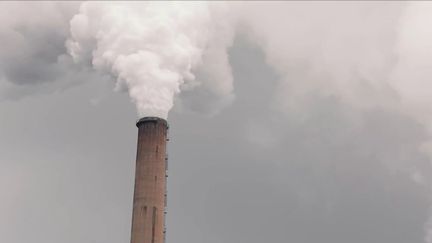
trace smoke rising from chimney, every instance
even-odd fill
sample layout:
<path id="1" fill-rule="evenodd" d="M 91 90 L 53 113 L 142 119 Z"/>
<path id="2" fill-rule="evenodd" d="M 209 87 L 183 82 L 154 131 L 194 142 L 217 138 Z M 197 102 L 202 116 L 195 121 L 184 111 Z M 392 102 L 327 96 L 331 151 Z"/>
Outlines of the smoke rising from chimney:
<path id="1" fill-rule="evenodd" d="M 71 21 L 71 37 L 67 42 L 67 47 L 74 60 L 91 63 L 96 70 L 108 72 L 117 77 L 116 90 L 122 90 L 127 89 L 131 99 L 136 105 L 139 116 L 156 116 L 167 119 L 168 112 L 173 106 L 175 95 L 179 93 L 182 88 L 190 88 L 200 84 L 195 78 L 194 71 L 202 65 L 204 53 L 215 48 L 222 53 L 226 51 L 226 47 L 230 42 L 230 35 L 226 35 L 226 28 L 218 27 L 219 19 L 223 19 L 223 5 L 200 2 L 169 3 L 165 2 L 106 2 L 82 3 L 79 14 L 75 15 Z M 229 84 L 219 88 L 219 84 L 214 90 L 224 93 L 230 93 L 232 89 Z M 216 71 L 228 72 L 228 81 L 232 80 L 229 68 Z M 227 58 L 221 62 L 228 63 Z M 218 41 L 213 45 L 214 40 Z"/>

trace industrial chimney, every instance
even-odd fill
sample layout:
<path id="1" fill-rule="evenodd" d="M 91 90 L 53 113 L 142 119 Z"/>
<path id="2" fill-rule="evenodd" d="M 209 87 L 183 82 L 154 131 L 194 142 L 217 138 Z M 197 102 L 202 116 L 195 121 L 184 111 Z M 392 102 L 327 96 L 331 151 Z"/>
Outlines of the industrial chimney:
<path id="1" fill-rule="evenodd" d="M 138 128 L 138 134 L 135 181 L 133 205 L 132 225 L 131 236 L 131 243 L 163 243 L 165 240 L 165 218 L 166 196 L 166 171 L 167 167 L 166 146 L 168 125 L 166 120 L 156 117 L 143 117 L 135 124 Z"/>

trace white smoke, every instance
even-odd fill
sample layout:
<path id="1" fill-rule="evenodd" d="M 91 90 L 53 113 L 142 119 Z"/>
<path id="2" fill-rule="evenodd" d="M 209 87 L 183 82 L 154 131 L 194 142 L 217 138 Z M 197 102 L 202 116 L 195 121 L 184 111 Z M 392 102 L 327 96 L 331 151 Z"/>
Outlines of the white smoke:
<path id="1" fill-rule="evenodd" d="M 175 95 L 179 93 L 182 88 L 191 88 L 200 84 L 193 72 L 203 64 L 203 58 L 206 53 L 211 56 L 218 57 L 222 64 L 228 63 L 226 52 L 227 47 L 230 43 L 231 36 L 226 32 L 230 25 L 220 27 L 218 19 L 223 19 L 225 9 L 219 4 L 212 4 L 201 2 L 90 2 L 82 4 L 79 14 L 75 15 L 71 21 L 71 38 L 67 43 L 68 50 L 76 61 L 87 62 L 91 63 L 95 69 L 112 73 L 117 79 L 116 90 L 128 89 L 131 100 L 135 103 L 139 116 L 155 116 L 166 118 L 173 105 Z M 232 90 L 230 69 L 225 64 L 225 68 L 214 69 L 217 73 L 221 73 L 225 80 L 217 80 L 212 90 L 223 95 L 229 94 Z"/>

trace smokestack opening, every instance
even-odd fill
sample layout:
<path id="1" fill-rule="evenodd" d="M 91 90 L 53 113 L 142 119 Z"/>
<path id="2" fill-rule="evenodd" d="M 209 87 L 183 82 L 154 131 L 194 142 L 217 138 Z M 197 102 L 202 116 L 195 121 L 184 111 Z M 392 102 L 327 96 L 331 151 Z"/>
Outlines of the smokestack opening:
<path id="1" fill-rule="evenodd" d="M 144 117 L 140 119 L 136 122 L 136 126 L 139 128 L 143 123 L 151 122 L 156 123 L 162 123 L 167 128 L 168 128 L 168 124 L 166 120 L 162 118 L 156 117 Z"/>

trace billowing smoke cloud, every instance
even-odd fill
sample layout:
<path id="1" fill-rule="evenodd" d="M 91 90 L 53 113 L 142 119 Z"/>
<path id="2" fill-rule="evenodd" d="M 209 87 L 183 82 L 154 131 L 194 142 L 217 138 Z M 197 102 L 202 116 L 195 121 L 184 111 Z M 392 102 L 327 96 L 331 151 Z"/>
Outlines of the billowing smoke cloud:
<path id="1" fill-rule="evenodd" d="M 232 78 L 230 72 L 226 50 L 232 35 L 226 30 L 232 27 L 230 25 L 220 26 L 226 16 L 224 6 L 200 2 L 178 3 L 157 2 L 135 3 L 108 3 L 94 2 L 83 4 L 80 9 L 80 13 L 71 19 L 71 31 L 72 37 L 67 43 L 69 51 L 75 60 L 90 63 L 98 70 L 111 73 L 117 78 L 116 89 L 120 90 L 127 89 L 132 100 L 136 105 L 139 116 L 157 116 L 166 118 L 173 105 L 175 95 L 179 93 L 182 88 L 192 88 L 200 83 L 195 77 L 194 71 L 202 65 L 205 58 L 210 58 L 207 71 L 214 72 L 222 78 L 210 85 L 213 91 L 222 95 L 229 95 L 232 90 Z M 211 66 L 213 59 L 219 64 L 215 69 Z"/>
<path id="2" fill-rule="evenodd" d="M 339 97 L 353 105 L 364 108 L 383 107 L 408 111 L 422 121 L 429 120 L 430 89 L 426 88 L 430 71 L 430 3 L 394 3 L 390 4 L 336 3 L 329 4 L 281 3 L 276 4 L 256 3 L 243 4 L 239 3 L 173 2 L 149 2 L 139 3 L 111 2 L 25 4 L 2 2 L 0 36 L 3 45 L 0 54 L 0 75 L 1 99 L 13 97 L 12 91 L 31 94 L 33 90 L 52 85 L 61 77 L 78 73 L 77 68 L 71 65 L 67 51 L 75 61 L 111 75 L 117 80 L 116 90 L 128 90 L 132 100 L 136 103 L 139 115 L 157 115 L 165 117 L 173 105 L 176 95 L 181 91 L 197 90 L 200 95 L 191 106 L 198 106 L 211 96 L 225 99 L 224 106 L 232 100 L 233 85 L 227 50 L 232 43 L 235 30 L 244 34 L 264 50 L 268 64 L 280 75 L 280 87 L 275 95 L 275 105 L 284 112 L 294 109 L 301 103 L 307 104 L 308 93 Z M 237 23 L 240 18 L 240 29 Z"/>

